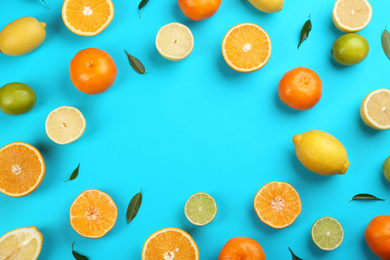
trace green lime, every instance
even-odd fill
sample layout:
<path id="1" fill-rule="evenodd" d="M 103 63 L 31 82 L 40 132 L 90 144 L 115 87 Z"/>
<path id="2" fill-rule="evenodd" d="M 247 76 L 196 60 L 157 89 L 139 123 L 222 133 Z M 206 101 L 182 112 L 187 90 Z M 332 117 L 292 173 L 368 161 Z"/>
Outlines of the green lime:
<path id="1" fill-rule="evenodd" d="M 203 192 L 199 192 L 192 195 L 187 201 L 185 205 L 185 214 L 187 218 L 191 223 L 195 225 L 202 226 L 207 224 L 211 222 L 215 217 L 217 213 L 217 206 L 215 200 L 208 194 Z"/>
<path id="2" fill-rule="evenodd" d="M 24 113 L 32 109 L 36 102 L 36 95 L 33 89 L 29 86 L 25 84 L 21 83 L 9 83 L 0 88 L 0 110 L 7 114 L 12 115 L 16 115 Z"/>
<path id="3" fill-rule="evenodd" d="M 383 168 L 383 173 L 386 179 L 390 182 L 390 155 L 385 161 L 382 168 Z"/>
<path id="4" fill-rule="evenodd" d="M 353 65 L 362 62 L 367 56 L 369 52 L 369 45 L 367 40 L 362 36 L 356 33 L 349 33 L 343 35 L 336 39 L 336 40 L 333 44 L 332 51 L 331 51 L 335 60 L 339 63 L 343 65 Z"/>
<path id="5" fill-rule="evenodd" d="M 311 230 L 311 234 L 313 242 L 321 249 L 330 251 L 335 249 L 340 246 L 343 240 L 344 236 L 344 232 L 342 227 L 340 223 L 336 219 L 329 217 L 324 217 L 317 220 L 313 225 Z"/>

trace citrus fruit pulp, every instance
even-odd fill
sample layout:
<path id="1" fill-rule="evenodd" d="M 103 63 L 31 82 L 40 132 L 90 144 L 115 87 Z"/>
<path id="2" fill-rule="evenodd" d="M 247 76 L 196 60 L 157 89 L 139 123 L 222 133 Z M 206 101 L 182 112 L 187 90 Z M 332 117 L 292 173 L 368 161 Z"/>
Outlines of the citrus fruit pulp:
<path id="1" fill-rule="evenodd" d="M 340 246 L 343 240 L 344 236 L 344 232 L 342 227 L 340 223 L 336 219 L 329 217 L 324 217 L 317 220 L 313 225 L 311 230 L 311 234 L 313 241 L 320 249 L 325 250 L 333 250 Z"/>
<path id="2" fill-rule="evenodd" d="M 365 124 L 375 129 L 379 130 L 390 129 L 390 110 L 389 112 L 390 104 L 390 90 L 386 89 L 378 89 L 370 93 L 362 100 L 360 109 L 360 113 L 361 117 Z"/>
<path id="3" fill-rule="evenodd" d="M 215 200 L 208 194 L 203 192 L 199 192 L 192 195 L 187 201 L 185 205 L 185 214 L 187 218 L 192 224 L 202 226 L 207 224 L 211 222 L 215 217 L 217 213 L 217 206 Z"/>
<path id="4" fill-rule="evenodd" d="M 36 148 L 26 143 L 16 142 L 7 145 L 0 149 L 0 192 L 12 197 L 19 197 L 28 195 L 36 189 L 41 183 L 45 174 L 45 165 L 43 157 Z"/>
<path id="5" fill-rule="evenodd" d="M 118 213 L 115 203 L 109 195 L 101 191 L 94 189 L 90 189 L 83 192 L 75 199 L 70 208 L 70 222 L 73 229 L 79 234 L 84 237 L 91 238 L 98 238 L 102 237 L 110 231 L 115 225 Z"/>
<path id="6" fill-rule="evenodd" d="M 337 0 L 334 6 L 332 16 L 333 21 L 336 27 L 340 30 L 344 32 L 356 32 L 361 30 L 367 26 L 371 19 L 372 15 L 372 8 L 370 4 L 367 0 Z"/>
<path id="7" fill-rule="evenodd" d="M 256 240 L 246 237 L 236 237 L 229 240 L 224 246 L 221 251 L 217 260 L 265 260 L 266 258 L 265 254 L 260 244 Z"/>
<path id="8" fill-rule="evenodd" d="M 186 232 L 180 229 L 176 228 L 165 228 L 154 233 L 147 239 L 143 247 L 142 254 L 142 260 L 154 260 L 158 259 L 175 260 L 199 260 L 199 251 L 197 246 L 195 242 L 190 235 Z"/>
<path id="9" fill-rule="evenodd" d="M 278 182 L 274 181 L 266 184 L 258 191 L 254 199 L 254 208 L 258 216 L 262 222 L 274 228 L 280 229 L 286 227 L 290 225 L 294 222 L 301 212 L 302 208 L 301 201 L 298 193 L 290 184 L 283 182 Z"/>

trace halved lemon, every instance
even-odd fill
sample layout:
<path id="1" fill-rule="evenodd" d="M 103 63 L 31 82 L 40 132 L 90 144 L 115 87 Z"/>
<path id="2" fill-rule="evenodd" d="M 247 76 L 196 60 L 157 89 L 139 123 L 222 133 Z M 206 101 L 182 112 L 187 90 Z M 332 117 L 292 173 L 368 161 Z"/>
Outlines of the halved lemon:
<path id="1" fill-rule="evenodd" d="M 337 0 L 334 6 L 333 11 L 332 18 L 335 25 L 338 29 L 344 32 L 356 32 L 361 30 L 366 27 L 369 23 L 371 19 L 372 15 L 372 8 L 370 4 L 367 0 Z"/>
<path id="2" fill-rule="evenodd" d="M 378 89 L 370 93 L 362 100 L 360 110 L 361 117 L 365 124 L 375 129 L 382 130 L 386 129 L 390 129 L 390 89 Z"/>
<path id="3" fill-rule="evenodd" d="M 80 138 L 83 134 L 85 130 L 86 126 L 86 122 L 84 117 L 82 113 L 77 109 L 73 107 L 67 106 L 63 106 L 51 111 L 46 120 L 46 132 L 49 138 L 53 141 L 59 144 L 68 144 L 75 141 Z"/>

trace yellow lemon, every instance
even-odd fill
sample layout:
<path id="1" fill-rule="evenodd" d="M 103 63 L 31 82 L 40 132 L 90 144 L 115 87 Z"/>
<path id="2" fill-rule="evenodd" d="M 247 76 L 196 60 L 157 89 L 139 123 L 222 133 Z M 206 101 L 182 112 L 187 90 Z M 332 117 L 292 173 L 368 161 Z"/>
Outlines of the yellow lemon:
<path id="1" fill-rule="evenodd" d="M 326 132 L 317 130 L 313 130 L 301 134 L 295 135 L 293 138 L 296 154 L 300 162 L 309 170 L 320 175 L 327 176 L 339 174 L 343 174 L 347 171 L 349 164 L 346 149 L 338 139 Z"/>
<path id="2" fill-rule="evenodd" d="M 266 13 L 273 13 L 278 12 L 283 8 L 284 0 L 249 0 L 250 3 L 259 10 Z"/>

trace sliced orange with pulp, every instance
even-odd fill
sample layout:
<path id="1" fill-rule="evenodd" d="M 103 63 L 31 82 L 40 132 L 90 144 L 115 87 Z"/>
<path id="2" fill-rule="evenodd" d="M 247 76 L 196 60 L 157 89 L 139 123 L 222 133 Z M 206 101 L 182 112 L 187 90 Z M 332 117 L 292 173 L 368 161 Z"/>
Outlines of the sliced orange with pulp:
<path id="1" fill-rule="evenodd" d="M 109 195 L 101 191 L 94 189 L 90 189 L 83 192 L 75 199 L 70 208 L 70 222 L 73 229 L 79 234 L 84 237 L 91 238 L 100 238 L 106 234 L 114 227 L 118 213 L 115 203 Z"/>
<path id="2" fill-rule="evenodd" d="M 12 197 L 21 197 L 29 194 L 35 190 L 41 183 L 45 174 L 45 164 L 42 156 L 36 148 L 26 143 L 16 142 L 7 145 L 0 149 L 0 192 Z"/>
<path id="3" fill-rule="evenodd" d="M 195 242 L 189 234 L 182 230 L 177 228 L 165 228 L 154 233 L 147 239 L 143 247 L 142 256 L 141 260 L 155 260 L 159 259 L 174 260 L 199 260 L 199 251 L 197 246 Z"/>
<path id="4" fill-rule="evenodd" d="M 268 61 L 271 55 L 272 50 L 272 46 L 270 38 L 266 31 L 256 24 L 250 23 L 242 23 L 231 28 L 226 34 L 222 43 L 222 53 L 225 60 L 230 67 L 239 72 L 253 72 L 263 67 Z"/>
<path id="5" fill-rule="evenodd" d="M 270 182 L 262 187 L 257 193 L 254 199 L 254 207 L 257 214 L 261 221 L 270 226 L 278 229 L 286 227 L 290 225 L 294 222 L 301 212 L 302 208 L 301 201 L 298 193 L 290 184 L 283 182 Z"/>
<path id="6" fill-rule="evenodd" d="M 104 30 L 109 24 L 112 20 L 114 15 L 114 8 L 112 0 L 65 0 L 63 4 L 62 11 L 62 17 L 65 24 L 73 33 L 83 36 L 93 36 L 98 34 Z"/>

